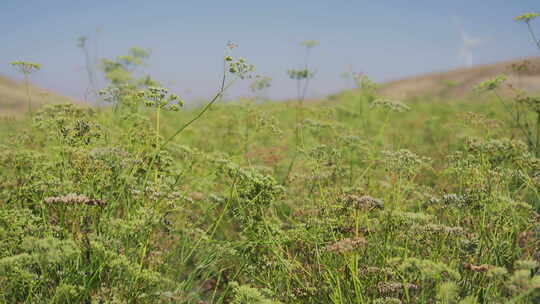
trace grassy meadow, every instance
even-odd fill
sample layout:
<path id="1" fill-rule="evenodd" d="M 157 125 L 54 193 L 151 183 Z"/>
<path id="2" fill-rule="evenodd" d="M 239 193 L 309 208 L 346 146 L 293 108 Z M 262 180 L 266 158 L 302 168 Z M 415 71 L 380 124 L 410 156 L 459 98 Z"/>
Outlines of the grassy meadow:
<path id="1" fill-rule="evenodd" d="M 336 303 L 447 303 L 540 303 L 540 166 L 536 98 L 496 91 L 505 86 L 500 78 L 487 81 L 462 98 L 446 94 L 428 94 L 398 101 L 382 96 L 374 83 L 357 74 L 358 88 L 315 101 L 305 101 L 301 93 L 297 100 L 279 102 L 256 98 L 225 102 L 219 99 L 233 77 L 246 78 L 253 68 L 243 60 L 226 56 L 222 87 L 206 106 L 181 108 L 182 100 L 146 79 L 136 79 L 118 62 L 104 62 L 106 75 L 111 84 L 100 96 L 109 103 L 100 107 L 84 107 L 71 103 L 50 103 L 16 118 L 4 117 L 0 122 L 0 303 Z M 307 69 L 288 72 L 301 88 L 311 76 Z M 253 86 L 263 91 L 267 85 Z"/>

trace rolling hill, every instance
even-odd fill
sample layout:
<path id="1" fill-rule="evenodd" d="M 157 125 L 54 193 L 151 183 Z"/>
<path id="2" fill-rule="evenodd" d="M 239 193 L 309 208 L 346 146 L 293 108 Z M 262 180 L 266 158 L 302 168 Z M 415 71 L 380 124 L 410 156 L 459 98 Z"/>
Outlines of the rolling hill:
<path id="1" fill-rule="evenodd" d="M 471 68 L 460 68 L 448 71 L 434 73 L 430 73 L 387 82 L 381 85 L 381 93 L 386 96 L 400 99 L 421 96 L 425 94 L 430 94 L 445 97 L 462 97 L 470 93 L 474 85 L 500 74 L 506 74 L 508 79 L 507 82 L 516 86 L 529 92 L 536 92 L 540 91 L 540 57 L 500 62 L 494 64 L 478 65 Z M 528 62 L 528 71 L 524 71 L 520 73 L 515 72 L 512 66 L 523 64 L 525 60 Z"/>
<path id="2" fill-rule="evenodd" d="M 7 77 L 0 75 L 0 116 L 18 116 L 27 112 L 27 97 L 26 88 L 23 83 L 15 81 Z M 51 103 L 74 102 L 74 100 L 35 86 L 31 85 L 32 105 L 34 109 L 38 108 L 41 104 Z"/>
<path id="3" fill-rule="evenodd" d="M 508 82 L 529 92 L 540 92 L 540 57 L 531 58 L 501 62 L 493 64 L 479 65 L 469 68 L 462 68 L 441 72 L 430 73 L 391 81 L 381 84 L 381 95 L 401 99 L 418 97 L 427 94 L 439 96 L 444 98 L 465 96 L 471 92 L 473 86 L 485 80 L 500 74 L 508 75 Z M 0 75 L 0 116 L 19 116 L 27 111 L 27 98 L 24 84 Z M 34 110 L 44 103 L 78 102 L 72 99 L 32 85 L 31 90 Z M 528 71 L 518 73 L 513 70 L 512 66 L 522 64 L 526 59 L 528 63 Z"/>

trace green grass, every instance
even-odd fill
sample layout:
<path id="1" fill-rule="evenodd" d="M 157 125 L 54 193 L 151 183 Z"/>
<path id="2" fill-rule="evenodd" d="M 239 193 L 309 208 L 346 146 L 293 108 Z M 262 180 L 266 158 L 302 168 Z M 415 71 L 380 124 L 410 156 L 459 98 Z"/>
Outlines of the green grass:
<path id="1" fill-rule="evenodd" d="M 540 299 L 540 277 L 537 273 L 540 259 L 540 225 L 537 212 L 540 208 L 540 162 L 520 139 L 520 132 L 509 127 L 507 114 L 497 100 L 486 95 L 459 100 L 447 100 L 429 96 L 403 102 L 411 109 L 402 113 L 369 106 L 372 96 L 356 92 L 345 92 L 320 101 L 304 103 L 299 150 L 296 154 L 296 103 L 266 101 L 255 104 L 246 99 L 232 103 L 218 103 L 164 147 L 156 146 L 156 113 L 160 113 L 158 144 L 201 111 L 196 109 L 173 112 L 124 107 L 81 110 L 75 105 L 47 106 L 36 112 L 33 119 L 3 120 L 0 125 L 0 302 L 7 303 L 537 303 Z"/>

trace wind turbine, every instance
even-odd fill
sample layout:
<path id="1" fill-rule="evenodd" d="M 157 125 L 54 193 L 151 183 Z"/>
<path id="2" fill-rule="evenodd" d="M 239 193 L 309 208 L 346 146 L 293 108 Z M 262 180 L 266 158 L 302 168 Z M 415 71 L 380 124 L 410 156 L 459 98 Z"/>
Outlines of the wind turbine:
<path id="1" fill-rule="evenodd" d="M 482 39 L 474 38 L 467 34 L 467 33 L 462 26 L 460 26 L 461 38 L 462 42 L 462 46 L 459 52 L 459 56 L 463 61 L 466 67 L 471 67 L 473 64 L 473 49 L 481 45 L 485 41 Z"/>

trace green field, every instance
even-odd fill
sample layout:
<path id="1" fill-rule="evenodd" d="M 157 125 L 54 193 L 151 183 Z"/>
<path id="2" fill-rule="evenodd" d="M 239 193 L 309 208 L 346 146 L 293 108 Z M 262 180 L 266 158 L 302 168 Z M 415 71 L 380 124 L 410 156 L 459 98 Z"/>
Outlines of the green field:
<path id="1" fill-rule="evenodd" d="M 502 106 L 492 95 L 475 95 L 458 100 L 427 97 L 402 102 L 405 107 L 379 103 L 374 91 L 359 89 L 305 104 L 246 100 L 217 104 L 163 147 L 162 143 L 201 109 L 159 113 L 159 134 L 156 138 L 157 111 L 140 106 L 81 109 L 71 104 L 43 107 L 31 118 L 5 119 L 1 122 L 0 190 L 0 301 L 5 303 L 453 303 L 533 303 L 540 300 L 538 266 L 540 247 L 540 226 L 537 212 L 540 206 L 540 160 L 530 152 Z"/>
<path id="2" fill-rule="evenodd" d="M 540 98 L 534 95 L 539 74 L 508 63 L 398 81 L 377 86 L 364 75 L 350 74 L 358 88 L 316 100 L 304 100 L 312 74 L 308 68 L 288 71 L 289 77 L 298 84 L 298 98 L 287 101 L 274 101 L 263 98 L 270 79 L 260 78 L 252 87 L 255 97 L 224 102 L 221 98 L 234 79 L 247 80 L 254 68 L 243 59 L 225 56 L 222 87 L 205 105 L 182 107 L 182 100 L 148 77 L 136 78 L 132 72 L 148 55 L 143 49 L 133 48 L 128 55 L 101 62 L 109 86 L 99 94 L 103 106 L 81 106 L 51 94 L 45 102 L 34 88 L 28 92 L 23 84 L 0 78 L 0 303 L 267 303 L 371 303 L 375 304 L 422 303 L 540 303 Z M 511 70 L 507 80 L 491 76 Z M 302 45 L 310 49 L 317 44 L 310 40 Z"/>

